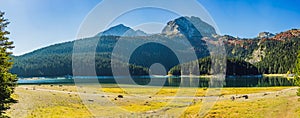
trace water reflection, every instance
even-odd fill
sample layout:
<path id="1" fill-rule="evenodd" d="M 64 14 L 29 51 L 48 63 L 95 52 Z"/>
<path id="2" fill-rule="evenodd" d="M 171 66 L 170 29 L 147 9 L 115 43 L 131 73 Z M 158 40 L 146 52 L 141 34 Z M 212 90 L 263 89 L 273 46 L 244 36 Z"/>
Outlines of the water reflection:
<path id="1" fill-rule="evenodd" d="M 288 79 L 283 77 L 227 77 L 224 82 L 223 85 L 225 87 L 262 87 L 281 86 L 294 86 L 293 81 L 292 79 Z M 197 86 L 197 78 L 199 83 L 198 87 L 208 87 L 209 85 L 210 78 L 204 78 L 186 77 L 183 77 L 179 78 L 168 78 L 168 80 L 165 85 L 168 86 L 180 86 L 180 81 L 183 87 L 194 87 L 196 84 Z"/>
<path id="2" fill-rule="evenodd" d="M 207 87 L 209 86 L 210 78 L 192 77 L 174 77 L 176 76 L 168 77 L 148 77 L 142 76 L 144 77 L 134 77 L 133 80 L 134 83 L 126 81 L 127 79 L 121 78 L 123 77 L 118 78 L 106 77 L 105 78 L 101 77 L 93 77 L 95 78 L 87 77 L 81 77 L 80 80 L 84 83 L 88 83 L 92 81 L 90 80 L 94 80 L 97 79 L 99 83 L 104 84 L 116 84 L 116 79 L 121 79 L 121 81 L 118 81 L 118 84 L 135 84 L 143 86 L 165 86 L 180 87 L 178 86 L 185 87 Z M 225 87 L 261 87 L 282 86 L 293 86 L 293 80 L 282 77 L 227 77 L 223 83 L 224 88 Z M 35 80 L 31 79 L 28 79 L 24 78 L 26 79 L 21 79 L 17 82 L 20 84 L 55 84 L 74 83 L 73 79 L 63 79 L 47 78 Z"/>

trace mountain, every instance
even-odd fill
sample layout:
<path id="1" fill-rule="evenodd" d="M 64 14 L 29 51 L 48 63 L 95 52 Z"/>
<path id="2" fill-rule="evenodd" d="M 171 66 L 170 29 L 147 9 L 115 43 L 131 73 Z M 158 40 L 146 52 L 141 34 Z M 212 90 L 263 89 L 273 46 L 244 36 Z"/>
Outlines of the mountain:
<path id="1" fill-rule="evenodd" d="M 162 34 L 169 35 L 181 35 L 185 36 L 189 39 L 194 38 L 211 37 L 216 34 L 216 32 L 214 28 L 210 25 L 200 19 L 200 18 L 192 16 L 193 17 L 181 17 L 167 23 L 167 26 L 162 30 Z"/>
<path id="2" fill-rule="evenodd" d="M 81 53 L 95 53 L 95 67 L 97 75 L 112 75 L 111 66 L 112 56 L 116 57 L 116 61 L 120 64 L 119 68 L 125 68 L 129 63 L 129 70 L 132 75 L 147 75 L 152 64 L 156 63 L 160 63 L 165 67 L 167 71 L 174 70 L 174 67 L 178 67 L 179 61 L 174 53 L 176 51 L 185 54 L 189 54 L 191 49 L 185 48 L 181 48 L 180 45 L 187 43 L 182 39 L 187 38 L 196 52 L 197 58 L 201 59 L 210 56 L 207 46 L 208 44 L 215 45 L 216 42 L 223 41 L 226 49 L 226 55 L 230 58 L 229 62 L 234 68 L 238 68 L 240 70 L 230 71 L 226 74 L 237 74 L 235 75 L 254 73 L 285 73 L 293 71 L 295 61 L 300 42 L 300 30 L 294 29 L 279 33 L 274 36 L 269 35 L 269 33 L 265 33 L 258 37 L 245 39 L 241 38 L 237 38 L 227 35 L 222 36 L 217 35 L 213 27 L 196 17 L 181 17 L 171 21 L 166 25 L 161 34 L 149 35 L 139 30 L 134 30 L 121 24 L 110 28 L 98 34 L 97 36 L 53 45 L 43 48 L 34 51 L 20 56 L 13 56 L 14 60 L 14 64 L 11 72 L 16 74 L 20 77 L 45 76 L 59 76 L 72 75 L 72 56 L 74 52 L 74 46 L 80 44 Z M 156 43 L 149 43 L 138 47 L 132 54 L 128 64 L 124 59 L 125 54 L 113 55 L 112 53 L 118 41 L 123 41 L 135 46 L 139 42 L 152 41 L 154 42 L 159 40 L 163 43 L 168 43 L 178 48 L 175 50 L 171 50 L 166 46 Z M 89 62 L 88 58 L 82 57 L 81 62 L 84 63 Z M 204 72 L 209 72 L 206 66 L 200 66 Z M 220 38 L 226 40 L 211 40 L 212 35 L 216 39 Z M 129 47 L 125 46 L 123 51 L 128 51 Z M 200 63 L 206 63 L 210 61 L 205 60 Z M 194 60 L 186 60 L 185 64 Z M 241 72 L 251 70 L 251 72 L 245 73 Z M 90 48 L 96 46 L 96 50 Z"/>
<path id="3" fill-rule="evenodd" d="M 228 59 L 227 62 L 227 75 L 241 75 L 248 74 L 246 75 L 257 74 L 281 74 L 290 73 L 294 72 L 295 65 L 298 53 L 300 49 L 300 29 L 294 29 L 282 32 L 270 37 L 269 36 L 265 37 L 260 37 L 244 39 L 237 38 L 227 35 L 217 37 L 225 39 L 224 42 Z M 210 69 L 210 60 L 206 58 L 203 58 L 198 60 L 201 74 L 211 74 Z M 180 68 L 179 70 L 180 65 L 171 68 L 169 72 L 171 74 L 180 75 Z M 213 41 L 208 42 L 213 44 Z"/>
<path id="4" fill-rule="evenodd" d="M 126 36 L 130 37 L 139 36 L 148 36 L 148 34 L 140 30 L 134 30 L 129 27 L 126 26 L 122 24 L 118 24 L 120 25 L 114 26 L 105 31 L 98 34 L 96 35 L 99 36 Z"/>
<path id="5" fill-rule="evenodd" d="M 248 39 L 236 39 L 228 40 L 226 47 L 227 49 L 227 55 L 231 57 L 240 58 L 255 65 L 260 71 L 262 73 L 270 74 L 271 73 L 281 73 L 281 74 L 289 72 L 293 72 L 294 67 L 298 50 L 300 50 L 299 46 L 300 44 L 300 30 L 294 29 L 279 33 L 272 37 L 267 37 Z"/>
<path id="6" fill-rule="evenodd" d="M 111 62 L 112 52 L 116 44 L 120 40 L 130 42 L 131 45 L 135 45 L 135 41 L 154 41 L 158 40 L 167 41 L 168 43 L 172 43 L 172 45 L 180 45 L 184 42 L 183 38 L 186 36 L 179 35 L 172 37 L 167 36 L 163 34 L 149 35 L 139 30 L 134 30 L 128 27 L 121 24 L 110 28 L 100 33 L 94 37 L 68 42 L 53 45 L 43 48 L 39 49 L 30 53 L 19 56 L 14 57 L 15 64 L 11 70 L 12 73 L 17 73 L 20 77 L 41 76 L 57 76 L 72 75 L 72 58 L 73 48 L 76 43 L 80 45 L 80 49 L 84 51 L 81 53 L 93 53 L 89 47 L 93 47 L 97 41 L 97 43 L 95 55 L 96 57 L 95 61 L 97 73 L 99 75 L 112 75 L 111 68 Z M 135 75 L 143 75 L 148 73 L 148 68 L 154 63 L 160 63 L 165 66 L 167 70 L 179 64 L 177 57 L 173 52 L 166 47 L 162 45 L 155 43 L 151 43 L 139 47 L 132 55 L 129 60 L 131 73 Z M 199 58 L 205 57 L 209 55 L 205 42 L 201 40 L 201 36 L 197 38 L 189 39 Z M 199 19 L 194 18 L 189 18 L 190 20 L 185 20 L 185 22 L 189 22 L 193 19 L 194 24 L 204 24 L 202 23 L 198 23 L 195 21 L 204 22 Z M 116 60 L 123 64 L 121 65 L 126 65 L 126 63 L 121 59 L 125 56 L 121 54 L 116 56 L 120 60 Z M 189 50 L 191 49 L 182 49 L 181 53 L 190 53 Z M 84 63 L 88 60 L 83 57 L 82 62 Z M 190 27 L 190 25 L 185 27 Z"/>
<path id="7" fill-rule="evenodd" d="M 185 37 L 193 47 L 195 52 L 196 52 L 198 58 L 202 58 L 210 55 L 210 53 L 208 49 L 206 41 L 201 38 L 207 37 L 211 37 L 217 34 L 216 33 L 215 29 L 212 26 L 207 23 L 203 21 L 200 18 L 192 16 L 190 17 L 180 17 L 171 21 L 169 21 L 162 31 L 161 34 L 162 35 L 173 38 L 180 37 Z"/>

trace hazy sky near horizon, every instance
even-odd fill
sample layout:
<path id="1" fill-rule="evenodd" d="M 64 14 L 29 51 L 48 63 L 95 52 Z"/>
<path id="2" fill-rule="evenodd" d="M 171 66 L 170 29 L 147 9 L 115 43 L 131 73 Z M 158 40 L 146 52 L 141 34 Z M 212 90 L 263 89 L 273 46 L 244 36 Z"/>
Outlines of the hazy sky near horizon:
<path id="1" fill-rule="evenodd" d="M 87 15 L 101 0 L 0 0 L 0 10 L 6 13 L 5 17 L 11 22 L 7 30 L 11 32 L 10 38 L 14 41 L 16 47 L 13 51 L 15 55 L 20 55 L 34 50 L 43 47 L 53 44 L 67 41 L 74 40 L 76 36 L 81 23 Z M 233 36 L 246 37 L 255 37 L 259 32 L 266 31 L 276 33 L 294 28 L 300 28 L 300 0 L 198 0 L 209 13 L 214 20 L 222 34 L 228 34 Z"/>

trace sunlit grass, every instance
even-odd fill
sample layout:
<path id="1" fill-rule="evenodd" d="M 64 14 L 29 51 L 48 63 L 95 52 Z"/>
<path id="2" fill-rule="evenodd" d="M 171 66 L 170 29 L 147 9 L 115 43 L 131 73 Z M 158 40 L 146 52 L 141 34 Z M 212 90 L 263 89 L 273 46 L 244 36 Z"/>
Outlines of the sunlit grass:
<path id="1" fill-rule="evenodd" d="M 57 106 L 42 107 L 34 109 L 29 115 L 28 118 L 55 118 L 70 117 L 68 118 L 74 117 L 79 118 L 88 117 L 92 117 L 90 113 L 85 109 L 83 105 L 75 104 L 68 106 L 55 105 Z"/>
<path id="2" fill-rule="evenodd" d="M 244 87 L 246 88 L 220 88 L 220 95 L 224 95 L 243 94 L 247 94 L 263 92 L 268 92 L 277 91 L 289 88 L 291 87 L 258 87 L 248 88 Z M 154 95 L 169 96 L 175 96 L 177 93 L 179 89 L 183 89 L 188 92 L 197 92 L 193 95 L 200 97 L 201 96 L 205 96 L 208 89 L 215 89 L 213 88 L 196 88 L 198 89 L 192 88 L 180 88 L 164 87 L 166 88 L 162 88 Z M 127 94 L 126 90 L 133 93 L 142 94 L 147 94 L 152 91 L 153 91 L 153 88 L 138 88 L 140 89 L 132 88 L 127 88 L 125 89 L 121 88 L 117 88 L 113 87 L 115 88 L 102 88 L 101 91 L 111 93 Z"/>
<path id="3" fill-rule="evenodd" d="M 152 110 L 156 110 L 164 107 L 167 103 L 165 102 L 141 102 L 143 103 L 138 103 L 130 104 L 122 106 L 121 107 L 131 112 L 144 112 Z"/>
<path id="4" fill-rule="evenodd" d="M 186 107 L 188 108 L 181 115 L 181 117 L 198 117 L 199 109 L 201 109 L 202 102 L 202 98 L 192 101 L 187 98 L 182 98 L 171 104 L 172 98 L 177 96 L 179 91 L 183 91 L 183 96 L 205 96 L 207 91 L 212 90 L 208 88 L 187 88 L 165 87 L 159 89 L 151 87 L 140 88 L 130 87 L 124 89 L 116 86 L 106 86 L 103 88 L 90 88 L 89 94 L 96 94 L 105 92 L 109 96 L 107 99 L 120 108 L 118 110 L 112 106 L 99 106 L 91 101 L 90 107 L 92 106 L 96 111 L 100 111 L 98 115 L 111 115 L 115 112 L 121 112 L 123 110 L 134 113 L 141 113 L 151 111 L 155 111 L 163 113 L 165 112 L 170 114 L 179 113 Z M 10 116 L 19 118 L 26 117 L 32 118 L 49 117 L 91 117 L 93 116 L 83 103 L 78 95 L 76 86 L 68 85 L 59 86 L 42 85 L 40 86 L 21 86 L 16 88 L 16 93 L 13 97 L 18 99 L 19 103 L 13 105 L 12 108 L 8 113 Z M 251 98 L 247 100 L 238 100 L 234 101 L 228 100 L 219 100 L 208 113 L 205 117 L 283 117 L 300 117 L 300 105 L 295 93 L 290 93 L 287 96 L 271 97 Z M 278 91 L 292 87 L 264 87 L 262 88 L 224 88 L 220 89 L 220 94 L 225 96 L 228 95 L 262 93 Z M 134 95 L 130 95 L 133 93 L 138 94 L 145 97 L 141 99 Z M 123 95 L 125 98 L 117 98 L 118 95 Z M 45 91 L 46 90 L 57 90 L 55 91 Z M 152 92 L 157 89 L 158 91 Z M 37 90 L 33 90 L 34 87 Z M 43 91 L 39 91 L 41 88 Z"/>

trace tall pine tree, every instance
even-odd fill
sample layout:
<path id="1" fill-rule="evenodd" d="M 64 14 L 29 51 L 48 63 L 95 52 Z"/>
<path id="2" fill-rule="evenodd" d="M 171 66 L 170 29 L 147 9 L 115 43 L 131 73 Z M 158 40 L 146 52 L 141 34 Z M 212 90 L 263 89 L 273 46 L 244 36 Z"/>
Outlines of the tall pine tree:
<path id="1" fill-rule="evenodd" d="M 298 54 L 296 62 L 295 74 L 295 78 L 296 76 L 298 78 L 300 75 L 300 51 L 299 49 Z"/>
<path id="2" fill-rule="evenodd" d="M 4 12 L 1 12 L 0 10 L 0 117 L 7 117 L 5 116 L 4 115 L 4 111 L 8 109 L 9 109 L 9 105 L 15 101 L 11 98 L 11 94 L 14 92 L 14 88 L 16 85 L 17 77 L 9 72 L 13 64 L 11 56 L 12 52 L 10 52 L 8 51 L 15 47 L 11 45 L 14 43 L 11 41 L 8 40 L 10 39 L 6 36 L 11 33 L 5 30 L 5 29 L 9 23 L 4 17 Z"/>
<path id="3" fill-rule="evenodd" d="M 295 72 L 294 81 L 295 85 L 300 86 L 300 51 L 299 49 L 297 58 L 296 63 Z M 299 87 L 297 94 L 299 97 L 300 95 L 300 89 Z"/>

